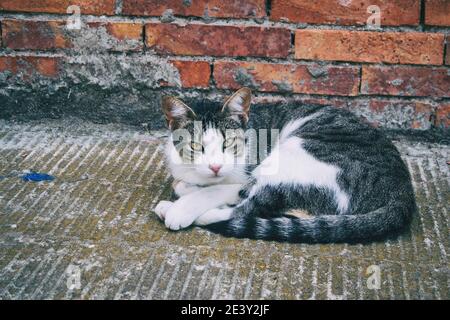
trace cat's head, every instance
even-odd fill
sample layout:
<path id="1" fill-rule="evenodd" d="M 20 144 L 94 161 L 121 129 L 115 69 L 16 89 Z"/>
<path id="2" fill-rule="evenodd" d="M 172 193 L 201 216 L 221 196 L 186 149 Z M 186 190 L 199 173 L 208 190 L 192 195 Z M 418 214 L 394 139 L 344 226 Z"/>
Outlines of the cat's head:
<path id="1" fill-rule="evenodd" d="M 200 184 L 217 183 L 227 177 L 232 177 L 242 174 L 245 161 L 245 139 L 244 130 L 249 118 L 249 111 L 251 99 L 251 90 L 247 88 L 241 88 L 230 97 L 222 104 L 218 104 L 208 101 L 201 101 L 193 102 L 189 105 L 174 97 L 162 97 L 162 107 L 171 135 L 168 142 L 168 157 L 173 169 L 178 169 L 176 178 Z"/>

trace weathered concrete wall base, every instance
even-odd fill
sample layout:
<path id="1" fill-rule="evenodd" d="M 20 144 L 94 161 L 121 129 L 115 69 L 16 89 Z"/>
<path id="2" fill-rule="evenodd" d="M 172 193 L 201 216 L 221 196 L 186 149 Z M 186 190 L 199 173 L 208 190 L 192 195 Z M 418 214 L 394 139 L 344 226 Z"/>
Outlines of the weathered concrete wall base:
<path id="1" fill-rule="evenodd" d="M 160 110 L 161 95 L 175 95 L 185 99 L 210 99 L 214 101 L 223 101 L 237 88 L 246 85 L 254 88 L 253 111 L 257 114 L 257 104 L 263 103 L 280 102 L 326 104 L 348 109 L 370 122 L 375 126 L 389 129 L 410 130 L 430 130 L 447 128 L 449 120 L 450 99 L 442 98 L 349 96 L 327 95 L 323 88 L 318 94 L 308 94 L 296 92 L 286 81 L 272 81 L 262 92 L 260 85 L 252 85 L 257 80 L 257 75 L 247 74 L 246 78 L 239 77 L 231 71 L 226 71 L 221 63 L 196 60 L 175 60 L 170 57 L 159 57 L 151 54 L 115 53 L 92 54 L 81 51 L 81 54 L 66 56 L 55 55 L 37 56 L 18 54 L 11 56 L 0 56 L 0 118 L 23 121 L 37 119 L 76 116 L 86 120 L 102 123 L 117 122 L 136 125 L 146 124 L 150 128 L 158 129 L 164 127 L 164 123 Z M 284 70 L 292 82 L 305 82 L 304 77 L 312 77 L 307 81 L 313 90 L 318 81 L 329 81 L 321 79 L 330 75 L 315 74 L 321 70 L 340 70 L 354 67 L 319 67 L 315 64 L 296 64 L 295 74 L 291 74 L 292 68 Z M 214 88 L 219 73 L 235 82 L 232 87 Z M 350 87 L 359 86 L 358 78 Z M 268 68 L 276 77 L 278 71 Z M 273 86 L 278 91 L 282 88 L 281 92 L 271 92 Z M 333 82 L 325 86 L 334 87 Z M 251 64 L 248 70 L 253 70 Z M 262 70 L 266 70 L 267 64 Z"/>
<path id="2" fill-rule="evenodd" d="M 130 82 L 127 86 L 108 83 L 107 87 L 102 84 L 81 80 L 79 84 L 72 81 L 63 82 L 59 80 L 55 82 L 48 81 L 12 86 L 3 86 L 0 90 L 0 119 L 23 121 L 72 116 L 98 123 L 123 123 L 133 125 L 144 125 L 150 129 L 159 129 L 164 127 L 165 123 L 160 108 L 160 103 L 162 95 L 175 95 L 188 102 L 193 99 L 208 99 L 220 103 L 233 91 L 229 90 L 202 90 L 175 88 L 152 88 L 139 81 Z M 429 131 L 445 134 L 449 131 L 442 124 L 442 120 L 435 116 L 441 107 L 439 103 L 425 99 L 400 100 L 389 98 L 374 101 L 372 98 L 355 98 L 335 97 L 327 98 L 316 96 L 286 94 L 277 96 L 261 94 L 256 92 L 252 108 L 252 116 L 258 116 L 258 104 L 282 101 L 291 103 L 314 104 L 326 104 L 350 110 L 373 125 L 388 130 L 407 130 L 412 132 Z"/>
<path id="3" fill-rule="evenodd" d="M 61 118 L 69 116 L 74 116 L 97 123 L 123 123 L 137 125 L 148 123 L 153 127 L 160 128 L 163 124 L 159 108 L 160 93 L 149 89 L 136 90 L 124 89 L 103 89 L 97 85 L 72 85 L 74 86 L 61 88 L 51 94 L 41 91 L 21 89 L 15 90 L 13 94 L 0 94 L 0 103 L 2 107 L 0 118 L 14 120 L 24 121 L 51 118 Z"/>
<path id="4" fill-rule="evenodd" d="M 290 0 L 200 1 L 148 0 L 18 1 L 8 0 L 0 3 L 0 118 L 23 120 L 74 115 L 97 122 L 147 123 L 156 129 L 164 125 L 158 110 L 161 94 L 174 94 L 183 97 L 210 98 L 220 100 L 242 86 L 250 86 L 255 93 L 255 102 L 288 101 L 329 104 L 349 109 L 379 127 L 398 130 L 432 131 L 450 128 L 450 1 L 384 0 L 337 1 L 321 0 L 310 1 Z M 375 4 L 381 13 L 380 25 L 375 25 L 369 7 Z M 81 16 L 66 14 L 68 3 L 79 6 Z"/>

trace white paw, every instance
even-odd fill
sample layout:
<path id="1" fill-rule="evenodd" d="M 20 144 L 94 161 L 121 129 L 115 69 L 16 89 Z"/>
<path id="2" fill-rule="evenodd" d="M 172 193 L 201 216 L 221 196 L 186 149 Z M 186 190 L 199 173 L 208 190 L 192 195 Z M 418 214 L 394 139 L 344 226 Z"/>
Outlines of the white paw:
<path id="1" fill-rule="evenodd" d="M 187 213 L 186 210 L 181 209 L 181 210 L 175 206 L 170 209 L 169 209 L 165 215 L 165 224 L 168 229 L 175 230 L 179 230 L 187 227 L 191 225 L 194 221 L 196 217 Z"/>
<path id="2" fill-rule="evenodd" d="M 173 204 L 173 202 L 169 201 L 160 201 L 154 209 L 153 211 L 156 213 L 161 220 L 164 220 L 167 212 L 172 206 Z"/>
<path id="3" fill-rule="evenodd" d="M 233 210 L 234 209 L 226 207 L 224 208 L 216 208 L 209 210 L 195 220 L 195 224 L 199 226 L 209 225 L 210 224 L 222 221 L 228 220 L 231 218 Z"/>

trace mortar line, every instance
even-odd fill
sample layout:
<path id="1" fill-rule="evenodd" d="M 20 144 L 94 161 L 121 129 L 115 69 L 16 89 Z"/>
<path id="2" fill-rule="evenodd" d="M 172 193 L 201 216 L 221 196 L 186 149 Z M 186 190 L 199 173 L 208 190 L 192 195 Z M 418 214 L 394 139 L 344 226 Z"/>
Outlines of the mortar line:
<path id="1" fill-rule="evenodd" d="M 140 57 L 156 57 L 166 61 L 174 60 L 187 61 L 199 61 L 208 62 L 214 65 L 217 62 L 229 62 L 240 63 L 244 62 L 258 64 L 275 64 L 279 66 L 287 65 L 304 66 L 317 66 L 351 68 L 369 67 L 388 68 L 433 68 L 448 70 L 450 66 L 445 64 L 401 63 L 386 61 L 357 61 L 323 60 L 300 58 L 296 58 L 291 54 L 285 57 L 263 56 L 250 55 L 248 56 L 232 56 L 234 55 L 223 56 L 200 54 L 196 55 L 184 54 L 177 54 L 168 52 L 161 54 L 148 50 L 140 51 L 105 51 L 100 54 L 107 56 L 119 57 L 124 55 L 131 58 Z M 78 58 L 77 52 L 69 51 L 66 49 L 54 49 L 53 51 L 43 50 L 18 49 L 11 51 L 4 51 L 0 50 L 0 56 L 11 57 L 27 57 L 31 56 L 36 57 L 67 58 Z M 181 88 L 185 91 L 209 91 L 213 88 Z M 85 56 L 90 57 L 99 57 L 94 51 L 86 52 Z M 314 94 L 320 96 L 339 96 L 347 97 L 346 95 L 320 94 Z M 285 92 L 277 92 L 280 94 L 301 94 L 303 93 Z M 230 91 L 233 89 L 219 88 L 215 88 L 218 90 L 226 90 Z M 445 96 L 441 97 L 436 97 L 441 99 L 450 98 Z M 423 98 L 423 96 L 408 96 L 411 97 Z M 166 89 L 176 88 L 178 87 L 170 86 Z M 375 96 L 383 96 L 383 94 L 378 94 Z"/>
<path id="2" fill-rule="evenodd" d="M 147 15 L 125 15 L 123 13 L 119 15 L 103 16 L 83 14 L 82 18 L 84 22 L 88 23 L 93 22 L 127 22 L 149 24 L 155 23 L 164 24 L 187 25 L 197 24 L 208 26 L 237 26 L 267 28 L 282 28 L 292 30 L 340 30 L 370 32 L 423 32 L 436 33 L 445 32 L 448 27 L 442 26 L 426 26 L 426 30 L 422 30 L 420 25 L 382 25 L 380 31 L 374 31 L 365 25 L 359 25 L 355 24 L 351 25 L 335 24 L 319 23 L 287 22 L 279 20 L 270 20 L 269 16 L 261 23 L 256 22 L 254 18 L 248 19 L 244 18 L 224 17 L 214 17 L 214 21 L 207 21 L 202 17 L 191 15 L 184 16 L 182 15 L 177 15 L 174 21 L 170 23 L 161 22 L 159 15 L 155 16 Z M 2 20 L 18 19 L 22 21 L 66 21 L 67 15 L 59 13 L 33 12 L 24 12 L 4 11 L 0 16 Z"/>

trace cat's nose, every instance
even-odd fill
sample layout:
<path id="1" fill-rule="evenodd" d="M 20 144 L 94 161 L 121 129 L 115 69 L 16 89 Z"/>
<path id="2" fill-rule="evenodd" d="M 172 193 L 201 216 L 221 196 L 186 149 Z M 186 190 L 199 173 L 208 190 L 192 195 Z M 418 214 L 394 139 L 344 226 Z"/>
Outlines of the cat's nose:
<path id="1" fill-rule="evenodd" d="M 220 170 L 222 167 L 222 165 L 214 164 L 210 164 L 209 167 L 210 171 L 211 170 L 217 175 Z"/>

